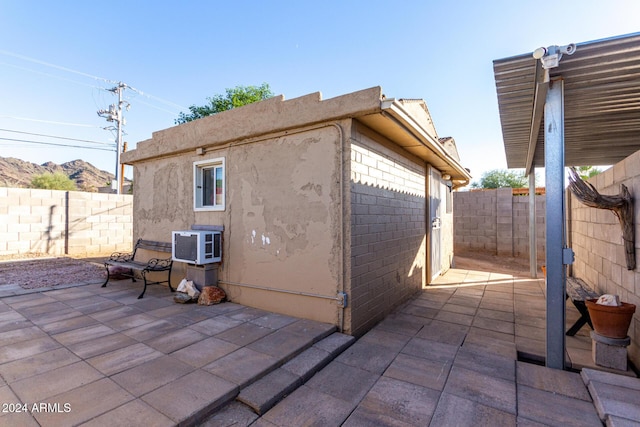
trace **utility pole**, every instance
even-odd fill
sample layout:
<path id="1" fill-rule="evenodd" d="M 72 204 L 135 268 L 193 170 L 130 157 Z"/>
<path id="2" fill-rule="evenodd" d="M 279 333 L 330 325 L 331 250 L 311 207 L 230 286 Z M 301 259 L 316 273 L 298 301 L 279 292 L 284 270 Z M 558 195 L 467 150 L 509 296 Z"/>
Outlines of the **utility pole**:
<path id="1" fill-rule="evenodd" d="M 124 179 L 124 171 L 125 165 L 121 163 L 120 168 L 120 175 L 122 178 L 119 183 L 119 187 L 120 193 L 123 193 Z M 127 141 L 124 141 L 122 147 L 122 153 L 126 152 L 127 150 Z"/>
<path id="2" fill-rule="evenodd" d="M 116 154 L 115 183 L 112 183 L 112 188 L 116 189 L 116 194 L 121 194 L 122 183 L 120 182 L 124 180 L 120 172 L 120 156 L 122 148 L 122 128 L 126 123 L 122 113 L 122 106 L 126 103 L 123 99 L 123 91 L 127 88 L 126 84 L 119 82 L 117 86 L 108 90 L 118 95 L 118 102 L 117 107 L 113 104 L 109 105 L 109 110 L 100 110 L 96 113 L 101 117 L 105 118 L 109 122 L 117 122 Z"/>

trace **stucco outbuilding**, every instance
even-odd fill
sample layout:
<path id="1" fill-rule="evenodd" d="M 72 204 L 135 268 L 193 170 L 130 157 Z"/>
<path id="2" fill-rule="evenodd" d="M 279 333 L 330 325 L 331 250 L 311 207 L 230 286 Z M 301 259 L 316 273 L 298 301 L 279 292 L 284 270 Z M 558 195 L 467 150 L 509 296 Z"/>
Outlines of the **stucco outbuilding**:
<path id="1" fill-rule="evenodd" d="M 218 272 L 219 284 L 227 293 L 231 301 L 258 308 L 338 325 L 344 332 L 355 335 L 363 333 L 434 278 L 450 268 L 453 252 L 452 189 L 468 184 L 471 174 L 461 166 L 453 138 L 440 142 L 424 100 L 398 100 L 385 98 L 380 86 L 325 100 L 319 92 L 286 101 L 281 96 L 153 133 L 151 140 L 140 142 L 134 150 L 124 153 L 121 161 L 134 167 L 134 237 L 170 241 L 172 230 L 188 230 L 197 224 L 214 225 L 223 228 L 223 253 Z M 175 283 L 184 277 L 185 265 L 177 265 L 172 278 Z"/>

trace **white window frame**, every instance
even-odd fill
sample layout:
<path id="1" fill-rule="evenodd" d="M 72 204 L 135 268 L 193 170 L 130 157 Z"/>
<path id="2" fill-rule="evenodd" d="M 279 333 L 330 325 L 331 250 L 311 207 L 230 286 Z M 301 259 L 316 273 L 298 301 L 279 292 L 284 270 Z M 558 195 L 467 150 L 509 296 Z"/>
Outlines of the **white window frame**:
<path id="1" fill-rule="evenodd" d="M 194 178 L 193 183 L 194 195 L 194 211 L 225 211 L 226 191 L 226 177 L 225 158 L 223 157 L 198 161 L 193 163 L 194 169 Z M 214 168 L 222 168 L 222 197 L 221 203 L 216 204 L 214 195 L 213 201 L 214 205 L 204 205 L 203 198 L 203 190 L 202 186 L 203 182 L 203 171 L 208 170 Z"/>

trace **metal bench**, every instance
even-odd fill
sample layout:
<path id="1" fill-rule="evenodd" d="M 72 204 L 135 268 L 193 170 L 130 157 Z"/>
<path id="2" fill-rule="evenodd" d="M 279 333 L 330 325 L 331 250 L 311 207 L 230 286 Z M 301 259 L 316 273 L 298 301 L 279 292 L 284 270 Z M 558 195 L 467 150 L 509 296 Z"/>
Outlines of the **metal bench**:
<path id="1" fill-rule="evenodd" d="M 593 327 L 588 310 L 585 303 L 585 300 L 590 299 L 597 299 L 600 295 L 589 287 L 585 282 L 578 278 L 572 277 L 567 277 L 566 282 L 566 298 L 571 300 L 573 304 L 579 312 L 582 315 L 566 333 L 567 336 L 573 336 L 587 323 L 593 331 Z"/>
<path id="2" fill-rule="evenodd" d="M 146 261 L 140 261 L 140 250 L 171 253 L 172 249 L 171 243 L 154 241 L 139 239 L 135 244 L 133 252 L 129 253 L 118 252 L 114 252 L 104 263 L 107 273 L 107 277 L 102 287 L 106 287 L 110 277 L 109 266 L 113 266 L 122 267 L 131 271 L 131 274 L 123 273 L 121 274 L 127 277 L 131 277 L 132 281 L 136 282 L 136 272 L 138 272 L 140 277 L 144 280 L 144 288 L 138 299 L 142 299 L 146 291 L 147 285 L 167 283 L 172 293 L 174 291 L 170 282 L 172 266 L 173 261 L 171 257 L 165 258 L 152 258 Z M 157 281 L 150 281 L 147 277 L 147 273 L 156 273 L 158 272 L 167 272 L 167 280 Z"/>

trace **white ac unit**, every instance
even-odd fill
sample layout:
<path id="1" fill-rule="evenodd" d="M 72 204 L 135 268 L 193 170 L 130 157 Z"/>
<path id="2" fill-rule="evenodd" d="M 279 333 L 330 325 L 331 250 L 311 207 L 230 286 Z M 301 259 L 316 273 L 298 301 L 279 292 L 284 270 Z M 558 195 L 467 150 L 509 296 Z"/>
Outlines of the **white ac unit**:
<path id="1" fill-rule="evenodd" d="M 172 231 L 172 260 L 197 265 L 221 262 L 222 256 L 221 231 L 192 230 L 186 231 Z"/>

